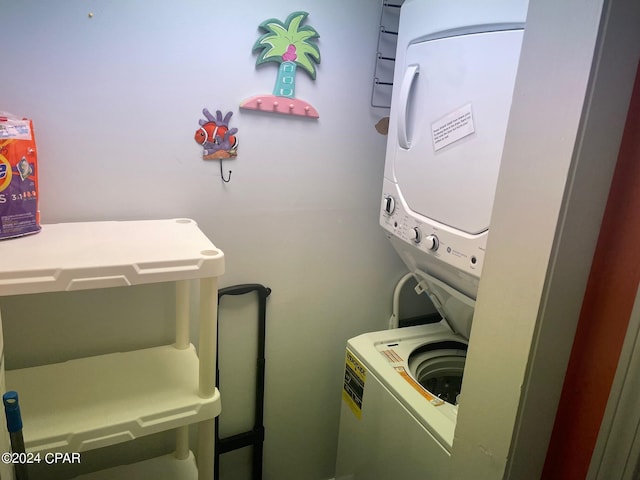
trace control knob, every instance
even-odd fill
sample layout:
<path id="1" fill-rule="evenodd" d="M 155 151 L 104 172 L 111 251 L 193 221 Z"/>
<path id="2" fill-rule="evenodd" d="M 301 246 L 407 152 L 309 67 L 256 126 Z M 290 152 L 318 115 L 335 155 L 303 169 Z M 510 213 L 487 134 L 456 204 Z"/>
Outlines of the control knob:
<path id="1" fill-rule="evenodd" d="M 421 243 L 422 239 L 422 233 L 418 226 L 412 228 L 413 236 L 413 241 L 417 244 Z"/>
<path id="2" fill-rule="evenodd" d="M 387 215 L 391 215 L 394 212 L 395 208 L 395 201 L 393 197 L 389 195 L 384 197 L 384 211 Z"/>
<path id="3" fill-rule="evenodd" d="M 439 240 L 437 236 L 432 234 L 426 237 L 425 242 L 425 246 L 430 250 L 434 251 L 438 250 L 439 246 Z"/>

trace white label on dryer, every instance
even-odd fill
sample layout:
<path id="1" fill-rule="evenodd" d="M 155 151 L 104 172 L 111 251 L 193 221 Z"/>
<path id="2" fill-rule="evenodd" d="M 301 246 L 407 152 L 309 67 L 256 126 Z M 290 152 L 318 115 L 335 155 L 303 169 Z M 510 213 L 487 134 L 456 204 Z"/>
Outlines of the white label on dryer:
<path id="1" fill-rule="evenodd" d="M 471 134 L 475 131 L 471 106 L 469 103 L 432 123 L 431 127 L 433 143 L 435 152 Z"/>

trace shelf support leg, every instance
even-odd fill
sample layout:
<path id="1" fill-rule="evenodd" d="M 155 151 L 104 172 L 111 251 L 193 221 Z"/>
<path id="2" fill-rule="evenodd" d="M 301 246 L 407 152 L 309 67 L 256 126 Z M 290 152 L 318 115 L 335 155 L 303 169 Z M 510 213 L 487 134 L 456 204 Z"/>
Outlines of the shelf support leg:
<path id="1" fill-rule="evenodd" d="M 190 331 L 189 327 L 190 323 L 190 284 L 189 280 L 182 280 L 177 282 L 176 283 L 176 335 L 175 348 L 178 349 L 183 350 L 188 348 L 190 344 Z"/>
<path id="2" fill-rule="evenodd" d="M 198 480 L 213 480 L 214 474 L 214 462 L 215 454 L 214 429 L 215 419 L 199 422 L 198 427 L 198 456 L 197 460 L 198 472 Z"/>
<path id="3" fill-rule="evenodd" d="M 208 399 L 216 393 L 216 380 L 217 322 L 218 281 L 217 277 L 200 279 L 199 338 L 199 395 Z M 198 429 L 198 480 L 213 480 L 215 452 L 215 419 L 199 422 Z"/>
<path id="4" fill-rule="evenodd" d="M 209 398 L 215 394 L 216 388 L 215 384 L 216 364 L 217 334 L 217 294 L 218 286 L 217 277 L 205 278 L 200 280 L 200 301 L 199 324 L 199 347 L 198 351 L 199 359 L 199 395 L 204 398 Z"/>
<path id="5" fill-rule="evenodd" d="M 178 460 L 186 460 L 189 456 L 190 451 L 189 446 L 189 426 L 185 425 L 177 428 L 176 431 L 176 449 L 174 455 Z"/>

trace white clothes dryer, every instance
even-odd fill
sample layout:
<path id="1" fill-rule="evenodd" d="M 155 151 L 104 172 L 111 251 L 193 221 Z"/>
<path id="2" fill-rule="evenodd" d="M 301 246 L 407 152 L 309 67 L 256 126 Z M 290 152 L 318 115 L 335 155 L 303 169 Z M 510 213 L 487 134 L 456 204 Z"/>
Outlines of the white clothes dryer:
<path id="1" fill-rule="evenodd" d="M 401 10 L 380 215 L 380 223 L 394 247 L 411 271 L 419 270 L 442 281 L 471 298 L 475 298 L 483 263 L 487 237 L 521 46 L 527 5 L 526 0 L 478 2 L 473 0 L 406 0 Z"/>
<path id="2" fill-rule="evenodd" d="M 447 478 L 466 352 L 482 267 L 528 5 L 527 0 L 406 0 L 401 9 L 380 216 L 380 223 L 392 245 L 419 283 L 417 289 L 427 294 L 442 317 L 441 323 L 365 334 L 348 341 L 335 480 L 430 480 Z"/>

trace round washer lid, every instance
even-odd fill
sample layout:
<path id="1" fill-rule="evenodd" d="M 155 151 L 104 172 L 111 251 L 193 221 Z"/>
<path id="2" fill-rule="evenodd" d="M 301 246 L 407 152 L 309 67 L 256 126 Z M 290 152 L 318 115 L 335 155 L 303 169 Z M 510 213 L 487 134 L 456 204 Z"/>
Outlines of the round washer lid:
<path id="1" fill-rule="evenodd" d="M 424 291 L 430 298 L 434 306 L 453 331 L 468 340 L 470 335 L 471 328 L 475 306 L 475 301 L 461 292 L 430 275 L 419 270 L 413 272 L 418 283 L 416 289 Z"/>

